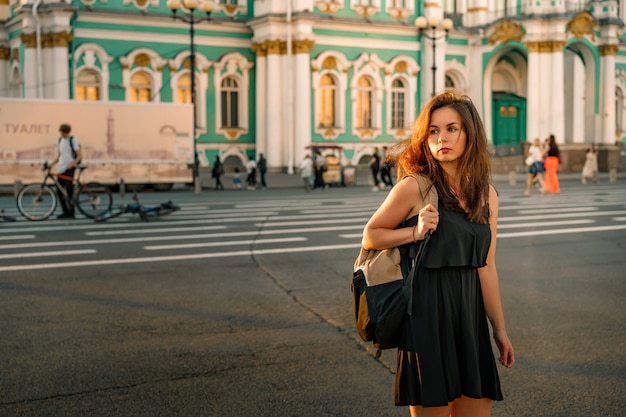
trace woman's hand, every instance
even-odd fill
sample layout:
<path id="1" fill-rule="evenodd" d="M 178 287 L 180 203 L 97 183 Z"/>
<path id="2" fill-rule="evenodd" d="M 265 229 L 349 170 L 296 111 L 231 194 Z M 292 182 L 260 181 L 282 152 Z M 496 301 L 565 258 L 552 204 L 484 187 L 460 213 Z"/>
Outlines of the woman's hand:
<path id="1" fill-rule="evenodd" d="M 439 222 L 439 215 L 438 210 L 431 204 L 429 204 L 420 210 L 418 218 L 417 228 L 417 232 L 415 238 L 418 240 L 423 240 L 427 232 L 431 231 L 435 231 Z"/>
<path id="2" fill-rule="evenodd" d="M 494 330 L 493 336 L 499 351 L 500 355 L 498 359 L 501 364 L 507 368 L 512 368 L 515 362 L 514 351 L 505 329 Z"/>

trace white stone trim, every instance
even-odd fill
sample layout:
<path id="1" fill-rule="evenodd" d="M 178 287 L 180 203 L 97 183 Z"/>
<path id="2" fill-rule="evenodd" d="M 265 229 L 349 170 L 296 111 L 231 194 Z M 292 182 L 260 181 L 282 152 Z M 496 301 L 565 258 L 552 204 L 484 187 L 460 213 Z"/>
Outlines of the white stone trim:
<path id="1" fill-rule="evenodd" d="M 228 53 L 218 62 L 214 63 L 215 111 L 215 119 L 216 133 L 221 134 L 232 140 L 238 139 L 241 135 L 249 133 L 249 106 L 250 102 L 249 85 L 250 69 L 255 65 L 248 61 L 244 56 L 238 53 Z M 238 117 L 239 125 L 236 129 L 221 126 L 221 90 L 222 80 L 227 77 L 232 77 L 236 79 L 238 83 L 239 96 L 238 109 L 239 114 Z"/>
<path id="2" fill-rule="evenodd" d="M 374 139 L 382 133 L 382 107 L 384 84 L 380 76 L 380 70 L 385 67 L 385 63 L 375 54 L 363 53 L 353 64 L 354 74 L 350 84 L 352 108 L 351 121 L 352 119 L 352 134 L 361 139 Z M 356 101 L 358 97 L 358 81 L 363 75 L 374 81 L 374 93 L 372 99 L 372 127 L 367 129 L 356 129 L 357 116 Z"/>
<path id="3" fill-rule="evenodd" d="M 100 79 L 100 84 L 99 88 L 101 101 L 109 101 L 109 84 L 110 78 L 109 69 L 109 65 L 113 60 L 114 58 L 107 54 L 106 50 L 98 44 L 90 43 L 80 45 L 75 51 L 74 56 L 73 82 L 74 92 L 76 89 L 76 79 L 81 70 L 89 69 L 98 72 Z M 78 68 L 77 64 L 84 55 L 83 65 Z M 101 67 L 96 66 L 96 56 L 100 62 Z"/>
<path id="4" fill-rule="evenodd" d="M 314 98 L 313 120 L 314 124 L 314 132 L 320 135 L 325 139 L 329 140 L 334 139 L 345 132 L 346 126 L 346 103 L 345 98 L 348 85 L 347 74 L 351 63 L 346 59 L 344 55 L 335 51 L 325 51 L 315 59 L 311 61 L 313 90 Z M 318 103 L 320 78 L 326 74 L 331 76 L 336 80 L 337 94 L 335 106 L 336 112 L 336 125 L 331 129 L 317 125 L 319 118 L 319 107 Z M 322 68 L 324 61 L 329 57 L 335 59 L 336 67 L 331 69 Z"/>

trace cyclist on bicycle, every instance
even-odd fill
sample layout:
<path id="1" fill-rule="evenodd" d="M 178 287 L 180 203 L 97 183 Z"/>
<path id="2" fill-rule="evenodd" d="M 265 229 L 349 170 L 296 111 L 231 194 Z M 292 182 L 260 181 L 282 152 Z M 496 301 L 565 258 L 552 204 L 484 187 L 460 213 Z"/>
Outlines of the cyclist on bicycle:
<path id="1" fill-rule="evenodd" d="M 82 153 L 79 142 L 72 136 L 70 136 L 71 128 L 70 124 L 61 124 L 59 130 L 61 136 L 58 141 L 58 153 L 56 158 L 51 164 L 51 166 L 58 162 L 58 167 L 57 172 L 63 176 L 58 177 L 59 182 L 66 191 L 68 196 L 73 196 L 73 181 L 76 167 L 80 162 L 82 158 Z M 63 219 L 74 218 L 74 207 L 70 198 L 67 202 L 61 192 L 57 190 L 58 195 L 64 213 L 56 217 Z"/>

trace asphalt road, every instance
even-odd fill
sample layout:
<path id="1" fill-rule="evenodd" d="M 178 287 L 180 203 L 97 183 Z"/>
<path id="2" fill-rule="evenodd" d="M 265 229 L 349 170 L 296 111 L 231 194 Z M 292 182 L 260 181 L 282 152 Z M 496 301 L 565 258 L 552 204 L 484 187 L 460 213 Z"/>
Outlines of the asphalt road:
<path id="1" fill-rule="evenodd" d="M 353 331 L 350 298 L 351 268 L 358 251 L 362 226 L 384 197 L 384 192 L 372 193 L 365 187 L 328 189 L 307 194 L 298 189 L 210 192 L 143 193 L 139 196 L 146 205 L 172 199 L 184 209 L 169 216 L 144 224 L 130 214 L 101 225 L 88 220 L 0 223 L 0 416 L 407 416 L 409 410 L 392 405 L 395 353 L 387 350 L 378 361 Z M 564 182 L 561 195 L 523 197 L 523 186 L 501 185 L 498 257 L 502 296 L 510 335 L 516 349 L 517 363 L 513 370 L 500 369 L 505 401 L 494 404 L 493 416 L 622 416 L 626 407 L 626 307 L 626 182 L 599 185 Z M 16 216 L 12 198 L 1 196 L 0 206 Z M 116 196 L 116 203 L 131 201 Z"/>

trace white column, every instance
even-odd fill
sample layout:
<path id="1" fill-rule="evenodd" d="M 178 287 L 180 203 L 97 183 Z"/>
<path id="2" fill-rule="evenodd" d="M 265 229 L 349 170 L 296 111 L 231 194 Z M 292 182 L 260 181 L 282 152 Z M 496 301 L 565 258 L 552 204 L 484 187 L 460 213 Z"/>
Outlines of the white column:
<path id="1" fill-rule="evenodd" d="M 0 46 L 0 97 L 8 97 L 10 93 L 9 89 L 10 69 L 10 48 L 2 46 Z"/>
<path id="2" fill-rule="evenodd" d="M 616 138 L 616 125 L 615 102 L 616 81 L 615 70 L 615 55 L 618 50 L 618 45 L 604 45 L 600 47 L 601 59 L 601 66 L 602 70 L 600 84 L 602 89 L 601 93 L 602 107 L 601 111 L 602 117 L 602 138 L 601 142 L 605 144 L 615 144 Z"/>
<path id="3" fill-rule="evenodd" d="M 540 63 L 538 50 L 534 42 L 528 45 L 528 56 L 527 60 L 528 64 L 527 87 L 527 129 L 527 138 L 530 142 L 536 138 L 540 138 L 541 139 L 539 127 L 539 114 L 540 110 L 539 103 L 541 97 L 540 92 L 539 80 L 540 74 Z"/>
<path id="4" fill-rule="evenodd" d="M 257 54 L 256 65 L 256 113 L 255 117 L 256 123 L 256 148 L 257 154 L 262 153 L 267 157 L 268 156 L 267 149 L 266 123 L 267 113 L 267 73 L 266 69 L 267 63 L 265 45 L 255 45 Z"/>
<path id="5" fill-rule="evenodd" d="M 543 52 L 537 53 L 539 61 L 538 82 L 538 99 L 537 103 L 538 109 L 537 119 L 538 129 L 538 137 L 543 140 L 553 133 L 551 130 L 552 126 L 551 115 L 552 112 L 551 105 L 552 100 L 550 96 L 552 89 L 551 85 L 553 80 L 551 70 L 552 59 L 551 58 L 551 54 Z"/>
<path id="6" fill-rule="evenodd" d="M 24 98 L 37 98 L 38 94 L 37 89 L 38 89 L 37 74 L 37 59 L 35 46 L 31 47 L 27 44 L 24 50 L 24 67 L 23 71 L 24 91 Z"/>
<path id="7" fill-rule="evenodd" d="M 282 119 L 283 97 L 281 62 L 280 47 L 280 41 L 268 41 L 267 64 L 267 92 L 265 105 L 267 110 L 266 138 L 267 138 L 267 158 L 268 167 L 276 168 L 286 166 L 286 161 L 283 160 L 284 154 L 284 136 Z"/>
<path id="8" fill-rule="evenodd" d="M 313 43 L 312 41 L 300 41 L 296 44 L 295 53 L 295 68 L 294 85 L 295 93 L 293 114 L 294 120 L 294 131 L 295 135 L 294 142 L 294 157 L 296 166 L 304 157 L 307 152 L 305 148 L 311 141 L 311 119 L 314 114 L 311 108 L 311 68 L 309 50 Z"/>
<path id="9" fill-rule="evenodd" d="M 565 138 L 565 114 L 564 109 L 565 105 L 564 100 L 565 93 L 564 88 L 564 58 L 563 49 L 564 43 L 555 41 L 552 45 L 551 59 L 552 63 L 550 71 L 551 77 L 551 82 L 550 97 L 551 101 L 550 124 L 550 134 L 554 134 L 556 139 L 557 143 L 571 143 L 571 138 Z"/>
<path id="10" fill-rule="evenodd" d="M 70 85 L 70 76 L 68 60 L 68 51 L 67 42 L 65 45 L 57 46 L 50 48 L 50 54 L 52 57 L 52 61 L 48 63 L 51 65 L 50 71 L 53 75 L 53 79 L 52 84 L 49 88 L 51 89 L 51 97 L 55 99 L 62 99 L 66 100 L 69 99 Z"/>

